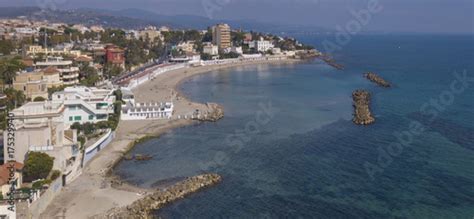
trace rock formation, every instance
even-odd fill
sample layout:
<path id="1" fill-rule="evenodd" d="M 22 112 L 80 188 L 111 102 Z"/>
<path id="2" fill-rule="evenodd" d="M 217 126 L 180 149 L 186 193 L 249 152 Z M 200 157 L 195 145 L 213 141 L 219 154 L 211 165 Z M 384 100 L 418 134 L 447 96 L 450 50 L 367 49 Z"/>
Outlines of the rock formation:
<path id="1" fill-rule="evenodd" d="M 370 103 L 370 94 L 368 91 L 362 90 L 355 90 L 352 95 L 354 103 L 354 111 L 355 109 L 353 121 L 355 124 L 362 125 L 367 125 L 371 124 L 376 121 L 374 117 L 372 117 L 369 107 Z"/>
<path id="2" fill-rule="evenodd" d="M 197 116 L 194 117 L 194 120 L 211 122 L 215 122 L 224 117 L 224 111 L 223 107 L 215 103 L 206 103 L 207 108 L 204 112 L 200 112 Z"/>
<path id="3" fill-rule="evenodd" d="M 157 191 L 141 199 L 134 202 L 130 205 L 125 207 L 111 209 L 104 215 L 98 215 L 93 218 L 135 219 L 137 218 L 142 219 L 153 218 L 153 212 L 176 200 L 181 199 L 204 188 L 217 184 L 221 181 L 221 176 L 214 174 L 204 174 L 188 178 L 164 190 Z"/>
<path id="4" fill-rule="evenodd" d="M 365 74 L 364 73 L 364 77 L 368 79 L 373 82 L 382 87 L 391 87 L 390 83 L 389 83 L 382 78 L 376 74 L 374 73 L 369 72 Z"/>

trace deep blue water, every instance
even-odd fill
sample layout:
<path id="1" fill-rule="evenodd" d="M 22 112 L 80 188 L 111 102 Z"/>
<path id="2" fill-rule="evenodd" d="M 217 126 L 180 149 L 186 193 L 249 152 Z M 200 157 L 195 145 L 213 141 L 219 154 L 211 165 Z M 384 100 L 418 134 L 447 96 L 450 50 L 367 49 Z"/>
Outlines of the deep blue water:
<path id="1" fill-rule="evenodd" d="M 182 84 L 181 89 L 194 101 L 221 103 L 225 108 L 225 118 L 215 123 L 208 123 L 176 129 L 157 139 L 152 139 L 137 146 L 131 153 L 153 154 L 153 160 L 148 162 L 122 161 L 115 172 L 129 182 L 150 188 L 170 179 L 177 179 L 205 172 L 216 172 L 223 176 L 223 183 L 173 204 L 156 214 L 166 218 L 465 218 L 474 217 L 474 81 L 469 82 L 456 93 L 451 92 L 450 84 L 457 79 L 453 73 L 466 71 L 467 77 L 474 77 L 474 36 L 396 35 L 373 35 L 356 37 L 333 56 L 347 67 L 345 71 L 337 71 L 317 61 L 294 65 L 266 65 L 242 67 L 197 76 Z M 372 110 L 378 120 L 374 125 L 366 127 L 356 126 L 351 122 L 352 112 L 351 91 L 361 88 L 370 90 L 373 95 Z M 379 88 L 361 77 L 365 71 L 375 71 L 395 85 L 390 89 Z M 422 110 L 422 105 L 438 98 L 444 97 L 444 104 Z M 305 42 L 321 46 L 322 39 L 302 38 Z M 401 141 L 396 133 L 406 133 Z"/>

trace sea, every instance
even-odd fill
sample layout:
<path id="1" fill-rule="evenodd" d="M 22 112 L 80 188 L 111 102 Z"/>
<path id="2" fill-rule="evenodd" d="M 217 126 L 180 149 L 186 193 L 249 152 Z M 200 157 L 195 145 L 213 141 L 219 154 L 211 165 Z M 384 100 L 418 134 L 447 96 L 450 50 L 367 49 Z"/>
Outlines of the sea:
<path id="1" fill-rule="evenodd" d="M 127 182 L 146 188 L 155 188 L 201 173 L 218 173 L 224 178 L 220 184 L 189 196 L 154 213 L 164 218 L 461 218 L 472 219 L 474 215 L 474 35 L 373 34 L 352 36 L 351 40 L 332 53 L 335 60 L 345 66 L 345 70 L 337 70 L 318 60 L 314 60 L 296 64 L 254 65 L 215 71 L 190 78 L 179 86 L 181 91 L 194 101 L 219 103 L 225 107 L 225 118 L 215 123 L 202 123 L 172 130 L 158 138 L 151 139 L 136 146 L 131 153 L 152 155 L 153 159 L 147 162 L 123 161 L 113 171 Z M 353 108 L 351 94 L 356 89 L 365 89 L 371 92 L 371 110 L 376 119 L 375 125 L 359 126 L 352 122 Z M 336 42 L 332 36 L 296 36 L 303 42 L 322 48 L 325 42 Z M 375 72 L 391 83 L 392 88 L 381 88 L 362 77 L 365 72 Z"/>

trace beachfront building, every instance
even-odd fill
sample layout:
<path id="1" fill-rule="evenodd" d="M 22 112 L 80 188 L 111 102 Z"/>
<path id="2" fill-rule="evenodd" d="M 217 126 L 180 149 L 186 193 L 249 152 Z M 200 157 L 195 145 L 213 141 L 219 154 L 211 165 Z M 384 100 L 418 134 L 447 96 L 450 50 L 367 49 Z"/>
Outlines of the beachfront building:
<path id="1" fill-rule="evenodd" d="M 274 47 L 273 43 L 269 41 L 265 40 L 263 40 L 263 38 L 258 39 L 260 40 L 255 40 L 250 42 L 249 45 L 249 49 L 253 49 L 258 52 L 266 52 L 269 50 L 273 49 Z"/>
<path id="2" fill-rule="evenodd" d="M 76 130 L 71 130 L 64 125 L 63 114 L 65 107 L 63 103 L 55 103 L 48 100 L 43 102 L 29 102 L 19 108 L 12 111 L 15 119 L 13 120 L 15 137 L 14 139 L 15 151 L 8 151 L 8 147 L 4 147 L 4 157 L 5 161 L 14 160 L 21 163 L 25 162 L 29 151 L 43 152 L 54 158 L 54 162 L 53 169 L 65 171 L 73 164 L 79 154 L 79 149 L 77 141 L 77 134 Z M 7 145 L 8 132 L 4 132 L 4 145 Z"/>
<path id="3" fill-rule="evenodd" d="M 171 118 L 174 110 L 174 105 L 172 102 L 158 103 L 136 103 L 134 97 L 133 93 L 130 89 L 126 88 L 122 88 L 122 100 L 125 102 L 122 106 L 121 120 L 136 120 L 159 119 L 167 119 Z"/>
<path id="4" fill-rule="evenodd" d="M 212 27 L 212 42 L 215 46 L 216 44 L 220 50 L 223 50 L 232 46 L 231 43 L 231 29 L 229 25 L 227 24 L 219 24 L 217 25 Z"/>
<path id="5" fill-rule="evenodd" d="M 63 120 L 65 126 L 70 127 L 73 123 L 77 122 L 82 124 L 87 122 L 91 123 L 95 123 L 108 120 L 109 114 L 114 114 L 114 107 L 113 103 L 115 102 L 116 98 L 113 93 L 113 90 L 105 89 L 100 89 L 92 87 L 91 88 L 82 86 L 76 87 L 67 87 L 62 91 L 53 93 L 52 98 L 52 102 L 65 105 Z"/>
<path id="6" fill-rule="evenodd" d="M 207 44 L 204 44 L 203 48 L 203 52 L 204 54 L 208 54 L 212 56 L 215 56 L 219 54 L 219 51 L 217 46 L 210 43 L 205 43 Z"/>
<path id="7" fill-rule="evenodd" d="M 173 103 L 169 102 L 161 103 L 137 103 L 133 105 L 129 104 L 122 105 L 122 109 L 121 120 L 137 120 L 160 119 L 170 119 L 173 113 L 174 107 Z"/>
<path id="8" fill-rule="evenodd" d="M 60 73 L 60 78 L 64 85 L 71 86 L 69 85 L 74 85 L 79 83 L 79 68 L 73 66 L 73 62 L 70 60 L 65 60 L 61 57 L 48 57 L 45 61 L 41 62 L 36 62 L 36 65 L 35 63 L 37 69 L 45 69 L 49 67 L 53 68 L 53 67 L 57 69 Z"/>

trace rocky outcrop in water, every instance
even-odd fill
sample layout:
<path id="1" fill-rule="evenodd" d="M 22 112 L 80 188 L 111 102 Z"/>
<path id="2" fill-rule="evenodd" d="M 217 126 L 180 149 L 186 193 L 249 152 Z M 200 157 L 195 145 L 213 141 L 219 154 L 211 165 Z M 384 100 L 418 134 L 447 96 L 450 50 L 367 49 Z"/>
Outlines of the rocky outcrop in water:
<path id="1" fill-rule="evenodd" d="M 193 119 L 195 120 L 209 122 L 215 122 L 224 117 L 224 111 L 223 107 L 215 103 L 208 103 L 206 104 L 207 108 L 205 112 L 201 112 L 196 116 Z"/>
<path id="2" fill-rule="evenodd" d="M 370 94 L 368 91 L 364 90 L 355 90 L 352 95 L 354 103 L 354 111 L 355 109 L 353 121 L 355 124 L 362 125 L 367 125 L 371 124 L 375 122 L 375 118 L 373 117 L 372 116 L 369 108 L 370 102 Z"/>
<path id="3" fill-rule="evenodd" d="M 132 203 L 131 205 L 125 207 L 112 209 L 104 215 L 97 216 L 93 218 L 134 219 L 144 219 L 153 218 L 153 212 L 176 200 L 181 199 L 204 188 L 217 184 L 221 181 L 221 176 L 214 174 L 204 174 L 188 178 L 164 190 L 158 191 Z"/>
<path id="4" fill-rule="evenodd" d="M 391 87 L 390 83 L 386 81 L 378 75 L 374 73 L 369 72 L 365 74 L 364 73 L 364 77 L 368 79 L 373 82 L 382 87 Z"/>

